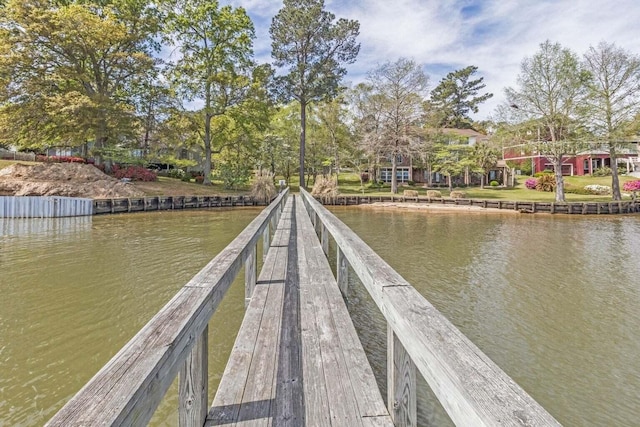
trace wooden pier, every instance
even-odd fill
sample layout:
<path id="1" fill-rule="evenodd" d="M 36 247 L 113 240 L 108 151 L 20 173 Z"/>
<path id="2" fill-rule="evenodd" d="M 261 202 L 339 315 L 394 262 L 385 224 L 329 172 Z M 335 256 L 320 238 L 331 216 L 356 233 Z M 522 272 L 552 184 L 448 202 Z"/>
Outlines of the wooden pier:
<path id="1" fill-rule="evenodd" d="M 288 196 L 288 190 L 280 194 L 235 240 L 179 291 L 169 303 L 49 421 L 48 426 L 111 425 L 146 425 L 175 377 L 180 373 L 178 423 L 182 426 L 242 425 L 247 426 L 417 426 L 416 376 L 422 374 L 456 426 L 536 426 L 559 425 L 557 421 L 486 356 L 349 229 L 302 189 L 300 196 Z M 211 407 L 207 393 L 208 321 L 244 264 L 246 313 Z M 342 297 L 348 290 L 348 275 L 356 274 L 388 322 L 386 407 Z M 326 258 L 332 238 L 337 248 L 337 271 L 334 276 Z M 263 244 L 264 262 L 259 276 L 256 270 L 257 244 Z"/>

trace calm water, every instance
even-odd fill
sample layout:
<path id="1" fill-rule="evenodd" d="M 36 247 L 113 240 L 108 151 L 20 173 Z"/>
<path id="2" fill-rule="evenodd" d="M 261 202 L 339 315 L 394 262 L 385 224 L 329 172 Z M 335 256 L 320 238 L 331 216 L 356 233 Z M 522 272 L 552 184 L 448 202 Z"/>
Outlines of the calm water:
<path id="1" fill-rule="evenodd" d="M 640 217 L 598 218 L 377 211 L 366 208 L 334 209 L 336 213 L 499 365 L 565 425 L 638 425 L 640 404 Z M 173 294 L 245 227 L 259 210 L 248 209 L 231 211 L 169 212 L 52 220 L 0 220 L 0 426 L 41 426 L 169 300 Z M 238 282 L 220 307 L 211 326 L 210 382 L 213 393 L 241 319 L 244 289 Z M 378 372 L 384 365 L 384 323 L 360 287 L 355 282 L 348 303 Z M 175 425 L 175 390 L 170 390 L 152 424 Z M 444 424 L 425 398 L 420 407 L 422 424 Z"/>

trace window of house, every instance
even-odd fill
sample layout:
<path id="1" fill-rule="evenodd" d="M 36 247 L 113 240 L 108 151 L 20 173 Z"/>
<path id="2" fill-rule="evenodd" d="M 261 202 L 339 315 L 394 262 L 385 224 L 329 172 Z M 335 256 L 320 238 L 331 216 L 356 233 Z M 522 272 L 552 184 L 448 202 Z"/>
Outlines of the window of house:
<path id="1" fill-rule="evenodd" d="M 408 182 L 410 178 L 409 169 L 408 167 L 398 167 L 396 170 L 396 174 L 397 182 L 404 183 Z M 380 177 L 383 182 L 390 183 L 392 180 L 392 168 L 381 168 L 380 173 Z"/>

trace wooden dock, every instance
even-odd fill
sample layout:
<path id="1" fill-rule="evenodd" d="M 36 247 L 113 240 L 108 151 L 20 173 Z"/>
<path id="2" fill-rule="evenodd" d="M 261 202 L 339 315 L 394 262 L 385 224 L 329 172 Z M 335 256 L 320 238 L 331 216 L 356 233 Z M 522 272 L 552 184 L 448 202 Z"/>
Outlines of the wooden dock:
<path id="1" fill-rule="evenodd" d="M 279 195 L 233 242 L 182 288 L 162 310 L 49 421 L 48 426 L 110 425 L 146 425 L 175 377 L 180 371 L 178 424 L 182 426 L 225 425 L 264 426 L 417 426 L 416 374 L 422 374 L 456 426 L 536 426 L 559 425 L 556 420 L 512 380 L 352 232 L 305 191 L 299 196 L 288 196 L 288 190 Z M 245 273 L 246 313 L 211 407 L 207 394 L 208 321 L 243 265 Z M 342 296 L 348 291 L 349 274 L 356 274 L 388 321 L 386 407 Z M 337 247 L 337 270 L 334 276 L 327 259 L 330 237 Z M 256 269 L 257 244 L 263 244 L 264 264 L 258 277 Z"/>

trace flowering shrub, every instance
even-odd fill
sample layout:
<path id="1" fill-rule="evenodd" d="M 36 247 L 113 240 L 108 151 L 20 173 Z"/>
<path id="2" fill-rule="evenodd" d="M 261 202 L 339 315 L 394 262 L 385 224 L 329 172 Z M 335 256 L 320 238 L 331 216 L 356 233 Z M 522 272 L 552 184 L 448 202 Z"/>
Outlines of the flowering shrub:
<path id="1" fill-rule="evenodd" d="M 537 185 L 538 180 L 535 178 L 527 178 L 525 182 L 525 187 L 528 189 L 535 190 Z"/>
<path id="2" fill-rule="evenodd" d="M 629 181 L 625 183 L 624 182 L 623 189 L 625 191 L 640 191 L 640 180 L 637 180 L 633 181 Z"/>
<path id="3" fill-rule="evenodd" d="M 593 184 L 595 185 L 588 185 L 583 188 L 589 192 L 589 193 L 597 195 L 603 195 L 610 194 L 611 192 L 611 187 L 602 185 L 597 185 Z"/>
<path id="4" fill-rule="evenodd" d="M 130 166 L 126 168 L 121 168 L 117 165 L 113 165 L 113 176 L 119 179 L 126 178 L 130 179 L 134 181 L 140 181 L 151 182 L 157 180 L 157 172 L 149 170 L 141 166 Z"/>
<path id="5" fill-rule="evenodd" d="M 51 156 L 37 155 L 35 160 L 39 162 L 56 163 L 86 163 L 86 160 L 84 158 L 73 156 Z"/>

